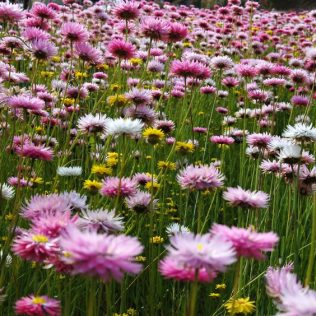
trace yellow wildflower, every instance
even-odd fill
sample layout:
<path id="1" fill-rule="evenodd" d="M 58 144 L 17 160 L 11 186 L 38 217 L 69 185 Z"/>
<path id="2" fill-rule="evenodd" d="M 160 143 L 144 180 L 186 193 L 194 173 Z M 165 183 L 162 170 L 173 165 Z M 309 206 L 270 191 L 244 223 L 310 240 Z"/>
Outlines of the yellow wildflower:
<path id="1" fill-rule="evenodd" d="M 255 309 L 254 301 L 250 301 L 250 298 L 248 297 L 244 298 L 239 298 L 234 300 L 232 299 L 225 304 L 225 307 L 228 312 L 232 315 L 239 314 L 245 314 L 243 315 L 251 314 Z"/>

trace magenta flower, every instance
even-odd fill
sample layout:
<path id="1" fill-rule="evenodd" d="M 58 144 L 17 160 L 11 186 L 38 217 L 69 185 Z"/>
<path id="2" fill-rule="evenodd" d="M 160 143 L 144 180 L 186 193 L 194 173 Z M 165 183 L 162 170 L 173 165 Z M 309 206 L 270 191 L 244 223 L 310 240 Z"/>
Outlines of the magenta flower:
<path id="1" fill-rule="evenodd" d="M 24 16 L 24 12 L 21 9 L 17 4 L 13 4 L 2 2 L 0 4 L 0 20 L 1 22 L 16 23 L 20 21 Z"/>
<path id="2" fill-rule="evenodd" d="M 166 278 L 170 279 L 174 279 L 180 281 L 194 281 L 196 273 L 194 269 L 185 265 L 179 265 L 177 261 L 170 257 L 167 257 L 161 261 L 160 260 L 159 269 L 160 273 Z M 199 268 L 198 271 L 198 282 L 204 282 L 208 283 L 212 281 L 217 277 L 217 273 L 213 271 L 208 272 L 205 268 Z"/>
<path id="3" fill-rule="evenodd" d="M 138 186 L 137 182 L 132 179 L 123 177 L 124 178 L 112 177 L 107 177 L 103 182 L 102 188 L 100 190 L 101 195 L 103 195 L 109 197 L 114 197 L 118 196 L 123 197 L 127 197 L 135 195 L 137 191 L 137 186 Z"/>
<path id="4" fill-rule="evenodd" d="M 108 51 L 114 56 L 120 59 L 131 59 L 135 54 L 135 49 L 133 45 L 123 40 L 117 39 L 113 40 L 108 44 Z"/>
<path id="5" fill-rule="evenodd" d="M 249 208 L 267 208 L 268 206 L 269 199 L 269 195 L 264 192 L 260 191 L 255 191 L 245 190 L 238 186 L 237 188 L 228 187 L 226 191 L 223 194 L 223 198 L 227 201 L 228 201 L 231 206 Z"/>
<path id="6" fill-rule="evenodd" d="M 221 135 L 217 136 L 215 135 L 211 137 L 210 140 L 212 143 L 224 145 L 229 145 L 235 142 L 233 138 L 229 136 L 225 136 Z"/>
<path id="7" fill-rule="evenodd" d="M 250 228 L 246 229 L 242 228 L 234 227 L 229 228 L 228 226 L 218 224 L 214 224 L 211 229 L 211 235 L 220 237 L 227 241 L 232 243 L 236 251 L 238 256 L 242 256 L 247 257 L 254 258 L 258 260 L 266 258 L 262 252 L 269 252 L 273 250 L 277 243 L 279 239 L 277 235 L 273 232 L 263 233 L 259 233 L 255 231 Z"/>
<path id="8" fill-rule="evenodd" d="M 171 73 L 177 76 L 184 77 L 184 78 L 191 77 L 201 79 L 206 79 L 210 77 L 210 71 L 206 66 L 201 63 L 194 61 L 183 60 L 185 61 L 177 60 L 176 60 L 172 62 L 171 67 Z"/>
<path id="9" fill-rule="evenodd" d="M 188 34 L 188 30 L 186 26 L 182 24 L 177 22 L 172 22 L 174 23 L 169 23 L 168 40 L 166 41 L 174 43 L 181 41 L 186 38 Z"/>
<path id="10" fill-rule="evenodd" d="M 113 278 L 117 281 L 121 281 L 125 273 L 136 274 L 141 271 L 142 266 L 135 262 L 135 257 L 141 254 L 143 247 L 136 238 L 123 235 L 113 236 L 115 235 L 102 235 L 92 231 L 88 231 L 82 232 L 76 228 L 70 226 L 61 238 L 60 243 L 62 250 L 68 255 L 63 258 L 64 262 L 73 266 L 72 274 L 80 274 L 99 277 L 105 281 L 108 281 Z"/>
<path id="11" fill-rule="evenodd" d="M 23 297 L 17 301 L 16 300 L 15 306 L 15 310 L 16 314 L 20 315 L 41 316 L 61 316 L 61 306 L 59 301 L 51 298 L 47 296 L 39 296 L 31 295 L 29 296 Z"/>
<path id="12" fill-rule="evenodd" d="M 33 6 L 31 10 L 31 13 L 35 16 L 42 19 L 53 19 L 57 16 L 56 15 L 55 11 L 44 4 L 45 3 L 36 2 Z"/>
<path id="13" fill-rule="evenodd" d="M 222 186 L 225 177 L 221 174 L 217 168 L 212 165 L 207 166 L 197 166 L 189 165 L 177 175 L 177 180 L 180 185 L 182 189 L 199 190 L 212 190 Z"/>

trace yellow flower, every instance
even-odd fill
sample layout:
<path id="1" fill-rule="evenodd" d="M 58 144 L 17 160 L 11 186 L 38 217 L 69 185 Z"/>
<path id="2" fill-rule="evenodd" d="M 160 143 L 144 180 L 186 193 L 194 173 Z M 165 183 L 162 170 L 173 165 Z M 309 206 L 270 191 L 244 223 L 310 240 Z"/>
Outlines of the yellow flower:
<path id="1" fill-rule="evenodd" d="M 164 242 L 164 239 L 162 237 L 158 236 L 155 236 L 151 238 L 150 241 L 151 243 L 156 244 L 160 244 Z"/>
<path id="2" fill-rule="evenodd" d="M 220 295 L 219 293 L 212 292 L 214 293 L 210 293 L 209 296 L 213 298 L 217 298 L 221 296 Z"/>
<path id="3" fill-rule="evenodd" d="M 103 175 L 110 175 L 112 174 L 112 170 L 111 168 L 104 165 L 93 165 L 91 171 L 92 174 Z"/>
<path id="4" fill-rule="evenodd" d="M 9 221 L 10 221 L 14 219 L 14 215 L 11 213 L 7 213 L 9 214 L 5 215 L 5 219 Z"/>
<path id="5" fill-rule="evenodd" d="M 42 126 L 37 126 L 35 129 L 36 132 L 39 133 L 43 132 L 44 130 Z"/>
<path id="6" fill-rule="evenodd" d="M 177 143 L 176 141 L 176 148 L 175 146 L 176 151 L 181 153 L 183 154 L 190 153 L 194 152 L 194 148 L 195 148 L 194 144 L 193 144 L 189 142 L 182 142 L 178 141 Z"/>
<path id="7" fill-rule="evenodd" d="M 143 137 L 151 144 L 154 145 L 158 143 L 163 139 L 165 135 L 163 131 L 162 130 L 150 127 L 148 128 L 146 128 L 143 133 Z"/>
<path id="8" fill-rule="evenodd" d="M 143 64 L 141 63 L 143 62 L 142 59 L 138 58 L 131 58 L 130 60 L 131 64 L 136 66 L 137 65 Z"/>
<path id="9" fill-rule="evenodd" d="M 123 95 L 115 94 L 116 95 L 112 95 L 107 98 L 107 102 L 110 106 L 114 106 L 121 107 L 126 106 L 129 102 L 127 98 Z"/>
<path id="10" fill-rule="evenodd" d="M 53 76 L 54 74 L 54 72 L 46 71 L 41 71 L 41 73 L 40 73 L 42 77 L 47 77 L 48 78 Z"/>
<path id="11" fill-rule="evenodd" d="M 111 90 L 113 91 L 117 91 L 120 87 L 120 85 L 118 84 L 112 84 L 110 87 Z"/>
<path id="12" fill-rule="evenodd" d="M 155 182 L 148 182 L 145 184 L 145 188 L 150 191 L 153 189 L 153 191 L 157 191 L 160 187 L 160 184 L 154 181 Z"/>
<path id="13" fill-rule="evenodd" d="M 57 56 L 53 56 L 52 59 L 53 62 L 60 62 L 61 61 L 61 57 Z"/>
<path id="14" fill-rule="evenodd" d="M 176 170 L 176 164 L 172 162 L 164 161 L 159 161 L 158 164 L 157 163 L 159 169 L 165 169 L 172 170 Z"/>
<path id="15" fill-rule="evenodd" d="M 102 183 L 98 181 L 94 180 L 88 180 L 88 179 L 84 181 L 84 183 L 83 187 L 88 190 L 93 191 L 97 191 L 102 187 Z"/>
<path id="16" fill-rule="evenodd" d="M 226 289 L 226 284 L 222 283 L 224 284 L 216 284 L 216 287 L 215 288 L 219 290 L 223 290 Z"/>
<path id="17" fill-rule="evenodd" d="M 106 163 L 108 167 L 113 167 L 117 165 L 118 163 L 118 159 L 113 157 L 109 157 L 108 159 L 107 157 Z"/>
<path id="18" fill-rule="evenodd" d="M 76 71 L 75 74 L 75 76 L 77 79 L 86 78 L 88 77 L 87 73 Z"/>
<path id="19" fill-rule="evenodd" d="M 37 185 L 43 184 L 44 182 L 42 178 L 40 177 L 35 177 L 37 178 L 32 178 L 31 180 L 32 184 L 36 186 Z"/>
<path id="20" fill-rule="evenodd" d="M 129 308 L 127 311 L 127 314 L 131 316 L 136 316 L 137 315 L 137 311 L 133 308 Z"/>
<path id="21" fill-rule="evenodd" d="M 146 261 L 146 257 L 142 256 L 139 256 L 135 257 L 135 260 L 138 262 L 145 262 Z"/>
<path id="22" fill-rule="evenodd" d="M 226 310 L 232 315 L 239 314 L 245 314 L 243 315 L 251 314 L 255 309 L 254 301 L 250 301 L 250 298 L 248 297 L 246 298 L 240 298 L 233 300 L 228 301 L 225 305 Z"/>
<path id="23" fill-rule="evenodd" d="M 273 34 L 273 31 L 272 30 L 268 30 L 267 29 L 266 34 L 271 35 Z"/>
<path id="24" fill-rule="evenodd" d="M 192 47 L 192 44 L 189 42 L 184 42 L 183 45 L 183 47 L 188 48 L 188 47 Z"/>
<path id="25" fill-rule="evenodd" d="M 70 106 L 74 105 L 75 101 L 75 99 L 71 98 L 63 98 L 62 101 L 65 106 Z"/>

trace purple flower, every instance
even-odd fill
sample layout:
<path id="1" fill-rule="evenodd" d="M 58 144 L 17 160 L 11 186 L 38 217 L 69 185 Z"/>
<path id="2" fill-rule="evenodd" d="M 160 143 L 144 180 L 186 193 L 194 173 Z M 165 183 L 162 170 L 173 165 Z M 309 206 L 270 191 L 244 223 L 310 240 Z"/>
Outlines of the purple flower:
<path id="1" fill-rule="evenodd" d="M 177 76 L 184 77 L 184 78 L 191 77 L 201 79 L 206 79 L 210 77 L 210 71 L 206 66 L 201 63 L 194 61 L 183 60 L 185 61 L 177 60 L 176 60 L 172 62 L 171 67 L 171 73 Z"/>
<path id="2" fill-rule="evenodd" d="M 82 232 L 77 228 L 70 226 L 61 238 L 60 243 L 62 250 L 67 254 L 62 260 L 67 264 L 71 264 L 73 268 L 72 274 L 80 274 L 99 277 L 105 281 L 108 281 L 113 278 L 117 281 L 121 281 L 125 273 L 135 274 L 139 273 L 142 268 L 141 264 L 135 263 L 135 257 L 141 254 L 143 247 L 136 238 L 123 235 L 113 236 L 115 235 L 102 235 L 92 231 L 86 231 Z"/>
<path id="3" fill-rule="evenodd" d="M 133 45 L 132 44 L 120 39 L 113 39 L 108 45 L 108 51 L 114 56 L 120 59 L 131 59 L 135 54 L 135 49 Z"/>
<path id="4" fill-rule="evenodd" d="M 83 42 L 87 41 L 89 37 L 89 33 L 85 27 L 82 24 L 74 22 L 68 22 L 64 24 L 63 23 L 61 30 L 61 35 L 62 35 L 68 40 L 72 42 Z"/>
<path id="5" fill-rule="evenodd" d="M 142 20 L 140 28 L 144 36 L 156 41 L 161 40 L 168 40 L 168 35 L 170 31 L 170 26 L 168 22 L 163 20 L 150 17 L 147 17 Z"/>
<path id="6" fill-rule="evenodd" d="M 122 1 L 118 3 L 114 9 L 114 15 L 119 19 L 128 21 L 129 20 L 133 20 L 137 19 L 140 13 L 138 8 L 138 4 L 136 2 L 132 1 Z"/>
<path id="7" fill-rule="evenodd" d="M 7 104 L 11 107 L 15 109 L 21 108 L 20 109 L 32 110 L 36 111 L 44 109 L 45 103 L 44 101 L 36 97 L 32 97 L 27 95 L 18 95 L 16 96 L 12 96 L 8 98 Z"/>

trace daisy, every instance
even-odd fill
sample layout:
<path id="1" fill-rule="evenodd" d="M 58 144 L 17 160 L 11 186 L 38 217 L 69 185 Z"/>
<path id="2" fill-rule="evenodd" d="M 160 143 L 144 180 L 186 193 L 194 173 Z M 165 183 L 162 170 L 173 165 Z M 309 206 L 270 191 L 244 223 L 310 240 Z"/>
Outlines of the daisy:
<path id="1" fill-rule="evenodd" d="M 105 131 L 108 120 L 106 116 L 106 115 L 98 113 L 94 115 L 90 113 L 84 116 L 79 118 L 77 126 L 78 126 L 78 129 L 84 133 L 99 133 L 97 132 L 104 133 Z"/>
<path id="2" fill-rule="evenodd" d="M 106 135 L 124 135 L 135 136 L 141 134 L 144 124 L 138 119 L 123 118 L 119 118 L 117 119 L 112 119 L 108 120 L 106 127 Z"/>
<path id="3" fill-rule="evenodd" d="M 74 166 L 76 167 L 58 167 L 57 170 L 57 174 L 60 176 L 80 176 L 82 173 L 82 167 L 78 166 Z"/>

